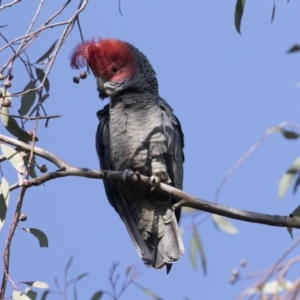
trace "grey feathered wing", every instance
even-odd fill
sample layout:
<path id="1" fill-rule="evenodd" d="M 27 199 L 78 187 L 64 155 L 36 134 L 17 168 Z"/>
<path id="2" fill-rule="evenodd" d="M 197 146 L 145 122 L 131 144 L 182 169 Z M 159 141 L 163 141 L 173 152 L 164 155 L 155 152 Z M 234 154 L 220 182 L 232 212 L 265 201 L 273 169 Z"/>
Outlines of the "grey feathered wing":
<path id="1" fill-rule="evenodd" d="M 127 203 L 122 194 L 117 183 L 111 180 L 107 180 L 103 180 L 108 199 L 110 203 L 115 209 L 121 218 L 125 225 L 130 236 L 139 255 L 147 266 L 151 266 L 152 262 L 152 257 L 150 252 L 148 248 L 142 238 L 136 224 L 135 223 L 130 210 Z M 106 170 L 112 170 L 110 161 L 109 148 L 109 105 L 106 105 L 103 110 L 100 110 L 97 114 L 100 121 L 97 131 L 96 136 L 96 145 L 97 153 L 99 158 L 101 169 Z"/>
<path id="2" fill-rule="evenodd" d="M 180 210 L 176 210 L 176 218 L 172 217 L 171 205 L 178 201 L 174 199 L 165 203 L 161 203 L 155 199 L 164 198 L 159 195 L 143 198 L 133 204 L 131 200 L 132 190 L 130 186 L 123 188 L 116 182 L 109 180 L 103 180 L 104 182 L 106 193 L 110 203 L 118 213 L 123 221 L 138 252 L 146 265 L 160 268 L 167 266 L 169 272 L 171 264 L 180 258 L 184 251 L 177 224 L 180 216 Z M 184 155 L 183 154 L 183 134 L 178 120 L 174 115 L 171 108 L 164 100 L 159 98 L 158 103 L 161 113 L 162 128 L 165 139 L 165 145 L 153 144 L 157 149 L 153 153 L 157 151 L 163 154 L 163 155 L 171 185 L 176 187 L 182 189 Z M 110 135 L 109 128 L 109 104 L 97 113 L 100 121 L 96 137 L 96 143 L 101 169 L 114 170 L 110 161 L 109 144 Z M 161 220 L 166 220 L 162 226 Z M 155 201 L 149 201 L 150 197 Z M 160 223 L 156 220 L 159 219 Z"/>

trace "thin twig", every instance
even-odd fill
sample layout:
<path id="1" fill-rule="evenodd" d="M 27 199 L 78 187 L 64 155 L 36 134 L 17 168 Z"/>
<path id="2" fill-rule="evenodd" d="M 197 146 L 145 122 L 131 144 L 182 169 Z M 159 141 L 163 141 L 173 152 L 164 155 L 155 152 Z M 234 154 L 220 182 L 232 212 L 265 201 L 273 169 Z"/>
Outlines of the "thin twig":
<path id="1" fill-rule="evenodd" d="M 1 286 L 0 295 L 0 300 L 4 299 L 6 287 L 9 276 L 9 262 L 10 250 L 11 242 L 15 232 L 15 230 L 19 221 L 19 218 L 22 206 L 25 193 L 28 187 L 24 186 L 21 189 L 18 199 L 17 205 L 13 219 L 12 224 L 9 231 L 8 236 L 6 240 L 5 246 L 3 254 L 3 262 L 4 272 Z M 15 289 L 16 287 L 12 280 L 12 284 L 14 285 Z"/>
<path id="2" fill-rule="evenodd" d="M 10 7 L 19 2 L 21 2 L 21 0 L 16 0 L 12 1 L 12 2 L 7 4 L 0 7 L 0 10 L 2 10 L 8 7 Z"/>
<path id="3" fill-rule="evenodd" d="M 21 116 L 17 115 L 7 114 L 3 112 L 0 111 L 0 114 L 8 116 L 15 118 L 29 120 L 35 120 L 50 119 L 62 117 L 62 115 L 57 115 L 47 116 L 31 117 Z"/>
<path id="4" fill-rule="evenodd" d="M 118 7 L 120 15 L 123 16 L 121 8 L 121 0 L 118 0 Z"/>

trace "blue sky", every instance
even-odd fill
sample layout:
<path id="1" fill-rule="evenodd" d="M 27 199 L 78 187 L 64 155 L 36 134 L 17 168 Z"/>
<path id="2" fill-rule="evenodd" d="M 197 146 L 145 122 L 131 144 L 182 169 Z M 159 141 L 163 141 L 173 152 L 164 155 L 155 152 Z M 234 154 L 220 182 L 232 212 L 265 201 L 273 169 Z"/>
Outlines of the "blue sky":
<path id="1" fill-rule="evenodd" d="M 148 57 L 157 73 L 161 95 L 173 108 L 182 125 L 185 137 L 184 191 L 212 202 L 220 181 L 237 160 L 267 129 L 284 121 L 299 123 L 299 54 L 287 55 L 286 51 L 299 40 L 299 3 L 291 0 L 289 4 L 277 1 L 275 21 L 270 25 L 273 1 L 248 1 L 246 5 L 240 36 L 235 30 L 233 20 L 235 1 L 138 1 L 130 0 L 121 2 L 123 16 L 119 14 L 117 1 L 91 1 L 80 17 L 84 38 L 89 39 L 95 37 L 113 37 L 132 43 Z M 232 220 L 239 233 L 235 235 L 226 234 L 215 227 L 210 218 L 198 228 L 206 256 L 208 272 L 205 277 L 200 267 L 193 271 L 189 260 L 190 218 L 182 218 L 181 226 L 186 229 L 183 236 L 186 253 L 173 267 L 170 275 L 145 267 L 139 258 L 121 221 L 108 202 L 101 181 L 78 178 L 62 178 L 28 190 L 23 209 L 29 219 L 20 225 L 42 229 L 49 237 L 49 249 L 39 248 L 35 238 L 18 229 L 12 243 L 11 264 L 11 277 L 16 281 L 41 280 L 55 288 L 54 277 L 62 280 L 65 265 L 72 254 L 74 258 L 70 273 L 73 277 L 86 272 L 90 275 L 78 283 L 78 299 L 89 299 L 96 290 L 109 290 L 108 273 L 114 261 L 120 262 L 120 273 L 124 273 L 128 265 L 134 264 L 142 274 L 138 282 L 164 299 L 234 299 L 251 281 L 243 281 L 232 286 L 228 280 L 232 269 L 237 267 L 241 258 L 247 260 L 249 270 L 256 271 L 272 266 L 280 255 L 292 242 L 285 228 L 276 228 Z M 40 123 L 38 130 L 39 146 L 52 152 L 71 164 L 82 167 L 99 168 L 94 145 L 95 133 L 98 122 L 95 114 L 107 101 L 102 102 L 98 97 L 95 81 L 92 75 L 76 86 L 71 79 L 79 73 L 69 68 L 69 55 L 80 40 L 78 30 L 74 29 L 62 49 L 49 77 L 51 89 L 45 106 L 48 114 L 62 114 L 62 118 L 51 121 L 47 129 Z M 239 208 L 270 214 L 287 215 L 298 205 L 299 195 L 293 196 L 290 190 L 282 202 L 278 201 L 277 193 L 279 179 L 299 153 L 299 141 L 287 141 L 280 134 L 270 137 L 232 177 L 221 192 L 220 203 Z M 22 2 L 1 13 L 1 24 L 9 24 L 0 31 L 9 39 L 23 35 L 35 11 L 35 3 Z M 33 61 L 40 57 L 58 37 L 59 29 L 48 30 L 28 52 Z M 29 80 L 18 62 L 14 67 L 13 92 L 22 90 Z M 0 235 L 0 246 L 4 244 L 18 194 L 14 192 L 11 197 L 8 219 Z M 38 20 L 39 25 L 59 7 L 60 3 L 48 1 Z M 147 295 L 132 285 L 121 299 L 147 299 Z M 2 168 L 4 175 L 12 185 L 17 179 L 15 174 L 6 163 Z M 18 112 L 20 98 L 14 98 L 12 112 Z M 0 58 L 1 66 L 12 53 L 6 52 Z M 78 4 L 72 2 L 67 11 L 70 15 Z M 59 299 L 54 294 L 46 299 Z M 56 169 L 48 165 L 49 170 Z"/>

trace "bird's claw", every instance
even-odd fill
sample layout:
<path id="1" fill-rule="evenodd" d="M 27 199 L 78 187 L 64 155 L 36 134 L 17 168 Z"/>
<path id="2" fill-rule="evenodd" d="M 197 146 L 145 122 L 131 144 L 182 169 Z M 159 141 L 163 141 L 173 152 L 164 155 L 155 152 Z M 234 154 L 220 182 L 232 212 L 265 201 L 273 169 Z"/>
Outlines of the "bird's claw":
<path id="1" fill-rule="evenodd" d="M 156 176 L 152 176 L 151 175 L 150 180 L 151 185 L 152 183 L 151 192 L 155 191 L 155 190 L 160 182 L 160 178 Z"/>
<path id="2" fill-rule="evenodd" d="M 136 175 L 139 182 L 141 179 L 141 175 L 139 171 L 135 171 L 134 174 L 135 175 Z"/>
<path id="3" fill-rule="evenodd" d="M 125 182 L 130 181 L 131 177 L 135 174 L 132 170 L 128 169 L 126 169 L 123 171 L 122 178 L 123 182 Z"/>

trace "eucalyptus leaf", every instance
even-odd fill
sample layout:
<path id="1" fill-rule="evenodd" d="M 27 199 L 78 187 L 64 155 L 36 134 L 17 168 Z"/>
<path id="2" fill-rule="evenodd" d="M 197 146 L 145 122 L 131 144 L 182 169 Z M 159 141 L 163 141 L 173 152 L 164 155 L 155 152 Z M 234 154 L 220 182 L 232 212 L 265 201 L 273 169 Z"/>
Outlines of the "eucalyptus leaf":
<path id="1" fill-rule="evenodd" d="M 201 261 L 204 274 L 206 274 L 207 270 L 206 264 L 206 260 L 203 247 L 198 233 L 196 228 L 194 228 L 190 243 L 190 258 L 192 266 L 195 269 L 197 269 L 197 252 L 199 253 Z"/>
<path id="2" fill-rule="evenodd" d="M 74 282 L 77 282 L 83 278 L 89 275 L 87 274 L 89 273 L 84 273 L 79 275 L 75 278 Z"/>
<path id="3" fill-rule="evenodd" d="M 2 177 L 0 183 L 0 231 L 2 227 L 3 227 L 7 210 L 9 202 L 10 193 L 9 189 L 9 185 L 7 181 L 4 177 Z"/>
<path id="4" fill-rule="evenodd" d="M 40 82 L 42 83 L 44 79 L 44 77 L 45 79 L 43 86 L 44 85 L 45 88 L 47 92 L 49 92 L 50 86 L 50 85 L 49 81 L 47 77 L 46 78 L 45 77 L 45 74 L 43 70 L 38 68 L 36 68 L 36 74 Z"/>
<path id="5" fill-rule="evenodd" d="M 155 294 L 150 290 L 148 288 L 142 287 L 142 289 L 147 295 L 153 299 L 158 300 L 164 300 Z"/>
<path id="6" fill-rule="evenodd" d="M 193 208 L 187 207 L 182 207 L 182 213 L 195 213 L 200 211 Z"/>
<path id="7" fill-rule="evenodd" d="M 233 226 L 228 220 L 228 219 L 222 216 L 217 215 L 213 214 L 211 215 L 215 225 L 220 229 L 230 234 L 236 234 L 238 233 L 238 229 Z"/>
<path id="8" fill-rule="evenodd" d="M 32 141 L 32 136 L 27 133 L 27 132 L 20 128 L 16 120 L 8 115 L 9 113 L 9 111 L 7 107 L 2 107 L 1 112 L 5 113 L 0 115 L 3 124 L 7 130 L 9 132 L 16 137 L 22 140 L 27 141 Z M 38 138 L 35 138 L 35 141 L 38 141 Z"/>
<path id="9" fill-rule="evenodd" d="M 126 270 L 125 274 L 128 275 L 131 271 L 134 265 L 129 265 Z"/>
<path id="10" fill-rule="evenodd" d="M 276 7 L 275 4 L 275 0 L 273 3 L 273 6 L 271 18 L 271 25 L 273 23 L 275 16 Z"/>
<path id="11" fill-rule="evenodd" d="M 237 31 L 237 32 L 241 34 L 240 28 L 245 5 L 245 0 L 237 0 L 235 10 L 235 14 L 234 19 L 235 23 L 235 27 Z"/>
<path id="12" fill-rule="evenodd" d="M 300 204 L 292 213 L 291 215 L 293 216 L 300 217 Z M 287 230 L 293 240 L 293 228 L 291 227 L 287 227 Z"/>
<path id="13" fill-rule="evenodd" d="M 27 114 L 34 103 L 36 96 L 36 91 L 30 91 L 22 95 L 21 102 L 21 106 L 19 110 L 20 115 L 24 116 L 25 115 Z M 23 91 L 24 92 L 28 90 L 36 88 L 34 82 L 30 81 L 25 87 Z"/>
<path id="14" fill-rule="evenodd" d="M 5 144 L 1 144 L 1 148 L 2 152 L 6 158 L 13 166 L 19 173 L 24 173 L 25 168 L 24 161 L 24 160 L 20 154 L 15 150 L 11 147 Z"/>
<path id="15" fill-rule="evenodd" d="M 73 257 L 71 256 L 65 268 L 64 275 L 65 278 L 67 278 L 68 273 L 72 263 L 73 259 Z"/>
<path id="16" fill-rule="evenodd" d="M 287 53 L 291 53 L 298 52 L 300 49 L 300 45 L 297 45 L 297 44 L 293 46 L 287 51 Z"/>
<path id="17" fill-rule="evenodd" d="M 45 233 L 38 229 L 32 228 L 24 228 L 24 230 L 31 233 L 38 239 L 40 247 L 48 247 L 48 239 Z"/>
<path id="18" fill-rule="evenodd" d="M 47 283 L 39 281 L 31 281 L 29 282 L 20 282 L 22 283 L 32 287 L 43 289 L 49 288 L 49 285 Z"/>
<path id="19" fill-rule="evenodd" d="M 19 291 L 15 291 L 17 290 L 13 291 L 12 295 L 12 299 L 15 300 L 31 300 L 28 296 L 24 294 Z"/>
<path id="20" fill-rule="evenodd" d="M 46 291 L 44 291 L 41 297 L 41 300 L 46 300 L 47 296 L 52 292 L 48 290 Z"/>
<path id="21" fill-rule="evenodd" d="M 36 292 L 31 290 L 32 289 L 26 288 L 25 290 L 25 294 L 32 300 L 36 300 L 37 298 L 37 294 Z"/>
<path id="22" fill-rule="evenodd" d="M 290 185 L 294 177 L 300 170 L 300 157 L 298 157 L 292 164 L 290 167 L 282 177 L 280 180 L 279 184 L 278 195 L 279 199 L 282 199 Z"/>
<path id="23" fill-rule="evenodd" d="M 101 296 L 105 293 L 102 291 L 98 291 L 92 296 L 91 300 L 99 300 L 103 297 Z"/>
<path id="24" fill-rule="evenodd" d="M 274 132 L 278 132 L 282 133 L 283 136 L 288 139 L 298 139 L 300 135 L 297 133 L 293 131 L 287 130 L 283 128 L 277 126 L 275 127 L 270 128 L 270 131 Z"/>
<path id="25" fill-rule="evenodd" d="M 44 60 L 49 57 L 49 56 L 53 51 L 55 47 L 58 40 L 56 40 L 46 52 L 35 62 L 39 63 L 42 62 Z"/>

